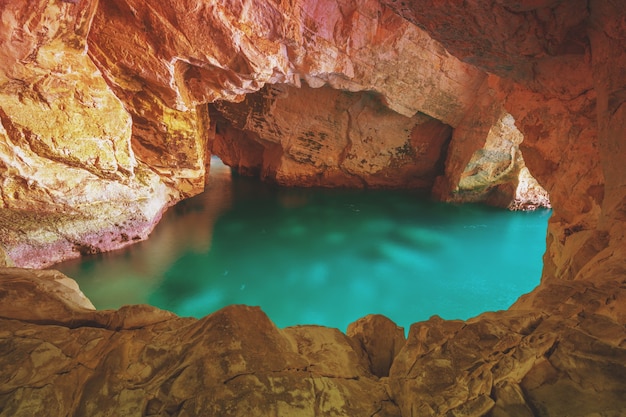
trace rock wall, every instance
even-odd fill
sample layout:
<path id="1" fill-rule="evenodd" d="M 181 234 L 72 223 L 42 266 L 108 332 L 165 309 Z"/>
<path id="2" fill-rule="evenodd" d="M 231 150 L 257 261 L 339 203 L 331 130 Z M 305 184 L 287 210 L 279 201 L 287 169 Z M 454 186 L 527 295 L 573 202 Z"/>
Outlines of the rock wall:
<path id="1" fill-rule="evenodd" d="M 381 102 L 381 98 L 371 93 L 351 93 L 323 87 L 314 89 L 302 85 L 299 89 L 282 85 L 273 85 L 249 95 L 240 103 L 215 103 L 216 112 L 212 118 L 217 124 L 217 133 L 212 144 L 214 153 L 226 163 L 244 172 L 259 172 L 259 176 L 285 186 L 331 186 L 409 188 L 430 188 L 436 176 L 443 174 L 444 156 L 452 131 L 451 127 L 421 113 L 406 117 L 390 110 Z M 260 152 L 247 153 L 247 147 L 255 149 L 250 140 L 264 149 Z"/>
<path id="2" fill-rule="evenodd" d="M 2 41 L 4 64 L 0 66 L 0 169 L 2 210 L 0 244 L 17 266 L 42 267 L 71 257 L 114 249 L 145 238 L 168 205 L 202 191 L 211 149 L 246 173 L 257 173 L 284 185 L 407 187 L 430 188 L 438 176 L 437 195 L 442 199 L 453 199 L 471 155 L 483 146 L 491 128 L 501 114 L 503 99 L 488 74 L 455 58 L 427 34 L 375 0 L 365 2 L 305 1 L 276 5 L 265 2 L 204 4 L 178 2 L 41 0 L 35 3 L 20 1 L 3 6 Z M 236 108 L 245 99 L 239 108 L 266 103 L 252 115 L 258 120 L 276 116 L 272 123 L 290 134 L 280 139 L 272 126 L 243 127 L 243 116 L 219 127 L 224 134 L 216 135 L 205 103 L 214 102 L 217 109 Z M 318 101 L 312 120 L 289 131 L 284 125 L 295 118 L 292 106 L 305 106 L 307 100 Z M 480 183 L 476 186 L 485 190 L 499 187 L 498 199 L 487 197 L 494 193 L 486 191 L 478 197 L 505 206 L 515 198 L 512 185 Z M 288 101 L 277 97 L 273 102 L 257 98 L 282 89 L 290 92 Z"/>
<path id="3" fill-rule="evenodd" d="M 525 139 L 520 146 L 526 165 L 532 174 L 549 193 L 554 210 L 548 233 L 548 249 L 545 259 L 544 277 L 574 278 L 594 250 L 588 248 L 605 244 L 596 232 L 605 193 L 605 165 L 610 165 L 608 160 L 601 160 L 603 138 L 599 134 L 599 122 L 604 117 L 598 113 L 602 109 L 597 100 L 598 94 L 594 72 L 599 67 L 613 66 L 612 61 L 600 62 L 591 58 L 597 53 L 603 54 L 607 44 L 593 48 L 590 38 L 606 24 L 615 28 L 615 24 L 593 18 L 605 7 L 592 1 L 541 1 L 515 2 L 503 1 L 456 3 L 445 9 L 436 1 L 384 2 L 408 20 L 425 29 L 463 61 L 474 64 L 500 77 L 493 81 L 493 89 L 503 96 L 504 107 L 515 119 Z M 472 16 L 463 19 L 456 16 Z"/>
<path id="4" fill-rule="evenodd" d="M 148 166 L 137 160 L 131 145 L 132 122 L 121 101 L 110 89 L 97 68 L 86 54 L 86 40 L 97 5 L 89 2 L 51 2 L 44 0 L 35 2 L 13 2 L 2 4 L 2 29 L 0 35 L 1 62 L 0 68 L 0 241 L 10 259 L 18 265 L 26 267 L 40 267 L 83 253 L 92 253 L 117 248 L 146 237 L 170 200 L 166 188 Z"/>

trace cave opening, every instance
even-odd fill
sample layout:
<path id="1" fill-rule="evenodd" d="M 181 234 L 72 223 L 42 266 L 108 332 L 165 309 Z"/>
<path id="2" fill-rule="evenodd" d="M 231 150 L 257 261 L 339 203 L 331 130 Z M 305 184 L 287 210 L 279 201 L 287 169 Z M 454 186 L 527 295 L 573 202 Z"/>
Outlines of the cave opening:
<path id="1" fill-rule="evenodd" d="M 279 327 L 307 324 L 335 327 L 345 332 L 348 324 L 368 314 L 383 314 L 407 330 L 410 324 L 437 315 L 447 319 L 466 319 L 487 311 L 506 309 L 521 295 L 531 291 L 539 283 L 549 210 L 510 211 L 479 204 L 448 204 L 434 201 L 423 191 L 379 189 L 338 189 L 314 187 L 283 187 L 235 172 L 213 155 L 206 192 L 180 203 L 167 212 L 149 239 L 118 251 L 80 258 L 55 265 L 56 269 L 76 279 L 84 293 L 98 309 L 117 308 L 126 304 L 149 304 L 186 316 L 202 317 L 232 303 L 260 306 Z"/>

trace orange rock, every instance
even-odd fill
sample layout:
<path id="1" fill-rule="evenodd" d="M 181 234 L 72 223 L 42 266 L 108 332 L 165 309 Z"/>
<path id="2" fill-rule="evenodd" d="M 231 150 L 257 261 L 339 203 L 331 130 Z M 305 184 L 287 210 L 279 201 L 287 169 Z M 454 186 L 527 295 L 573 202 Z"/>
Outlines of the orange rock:
<path id="1" fill-rule="evenodd" d="M 370 93 L 349 93 L 323 87 L 314 89 L 304 86 L 298 89 L 285 86 L 265 87 L 261 92 L 249 95 L 240 103 L 215 103 L 216 112 L 213 117 L 217 124 L 217 132 L 213 145 L 213 152 L 229 164 L 245 172 L 260 173 L 261 177 L 288 186 L 348 186 L 352 187 L 429 188 L 437 174 L 441 174 L 443 153 L 451 133 L 450 127 L 423 114 L 418 114 L 410 118 L 391 111 L 382 104 L 380 98 Z"/>
<path id="2" fill-rule="evenodd" d="M 528 170 L 549 193 L 554 212 L 548 232 L 542 284 L 505 312 L 487 313 L 465 322 L 434 319 L 412 325 L 406 344 L 392 361 L 388 377 L 376 378 L 367 368 L 367 358 L 380 357 L 335 330 L 308 327 L 279 330 L 258 309 L 234 305 L 201 320 L 183 319 L 144 305 L 100 312 L 92 310 L 66 278 L 22 270 L 1 270 L 0 307 L 0 408 L 5 414 L 120 415 L 456 415 L 623 415 L 625 409 L 625 296 L 626 176 L 623 134 L 626 129 L 625 13 L 621 3 L 600 0 L 384 1 L 301 0 L 292 2 L 232 1 L 225 2 L 112 0 L 4 2 L 0 14 L 0 235 L 2 263 L 37 266 L 72 255 L 110 249 L 145 237 L 167 203 L 202 190 L 208 143 L 234 166 L 289 184 L 374 185 L 430 185 L 437 175 L 440 195 L 484 185 L 471 168 L 492 166 L 492 179 L 520 163 L 514 146 L 492 140 L 499 120 L 508 112 L 524 139 L 518 146 Z M 505 144 L 514 153 L 501 152 L 482 166 L 481 157 Z M 214 102 L 221 115 L 209 121 L 208 102 Z M 444 157 L 449 129 L 454 129 L 443 167 L 435 162 Z M 295 129 L 291 137 L 271 130 L 275 126 Z M 294 117 L 291 107 L 313 117 Z"/>
<path id="3" fill-rule="evenodd" d="M 17 1 L 3 6 L 0 42 L 3 58 L 0 68 L 0 240 L 8 256 L 17 266 L 40 267 L 88 252 L 96 252 L 115 249 L 146 237 L 170 201 L 166 187 L 145 165 L 137 161 L 131 146 L 132 122 L 122 103 L 111 91 L 86 53 L 86 41 L 96 4 L 91 2 L 35 2 Z"/>
<path id="4" fill-rule="evenodd" d="M 389 371 L 394 360 L 406 343 L 404 332 L 404 328 L 399 327 L 389 319 L 381 315 L 369 315 L 350 324 L 347 330 L 347 335 L 360 343 L 360 344 L 367 354 L 369 359 L 371 372 L 378 377 L 384 377 L 389 376 Z"/>

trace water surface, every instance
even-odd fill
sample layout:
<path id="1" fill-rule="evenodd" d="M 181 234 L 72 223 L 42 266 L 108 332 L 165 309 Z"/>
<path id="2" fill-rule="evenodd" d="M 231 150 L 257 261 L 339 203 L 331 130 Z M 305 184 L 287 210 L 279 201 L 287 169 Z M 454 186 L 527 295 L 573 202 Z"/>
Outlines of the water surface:
<path id="1" fill-rule="evenodd" d="M 447 319 L 466 319 L 487 311 L 506 309 L 521 295 L 530 291 L 539 283 L 549 210 L 530 212 L 513 212 L 477 205 L 449 205 L 430 201 L 422 195 L 404 191 L 299 189 L 280 189 L 246 178 L 231 177 L 229 169 L 214 161 L 210 181 L 205 193 L 178 205 L 169 211 L 148 240 L 119 251 L 56 265 L 58 269 L 77 280 L 81 288 L 98 309 L 117 308 L 125 304 L 146 303 L 186 316 L 201 317 L 229 304 L 259 305 L 279 327 L 300 324 L 319 324 L 345 330 L 349 323 L 368 314 L 383 314 L 405 327 L 436 314 Z"/>

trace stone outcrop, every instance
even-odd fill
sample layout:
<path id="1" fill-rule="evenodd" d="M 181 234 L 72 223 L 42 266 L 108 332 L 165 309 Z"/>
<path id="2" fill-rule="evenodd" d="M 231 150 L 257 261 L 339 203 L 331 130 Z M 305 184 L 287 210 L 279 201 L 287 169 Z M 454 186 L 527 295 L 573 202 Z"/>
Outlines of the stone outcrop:
<path id="1" fill-rule="evenodd" d="M 523 303 L 507 312 L 487 313 L 465 322 L 443 320 L 437 317 L 412 325 L 406 343 L 403 330 L 382 316 L 369 316 L 349 326 L 348 337 L 335 329 L 312 326 L 301 326 L 279 329 L 256 307 L 230 306 L 199 320 L 184 318 L 147 306 L 131 306 L 116 310 L 96 311 L 72 280 L 52 271 L 30 271 L 14 269 L 0 269 L 1 370 L 0 389 L 0 415 L 29 416 L 46 409 L 47 415 L 134 415 L 341 416 L 552 416 L 621 416 L 626 410 L 625 288 L 608 281 L 590 291 L 589 286 L 574 282 L 561 285 L 558 291 L 546 290 L 551 298 L 532 312 Z M 610 297 L 606 302 L 597 298 L 599 294 Z"/>
<path id="2" fill-rule="evenodd" d="M 0 381 L 0 415 L 29 416 L 45 411 L 47 415 L 132 416 L 168 415 L 297 416 L 344 415 L 357 416 L 394 416 L 399 414 L 385 389 L 369 371 L 365 354 L 356 342 L 335 329 L 306 326 L 278 330 L 257 307 L 230 306 L 201 320 L 181 318 L 149 306 L 133 306 L 116 311 L 95 311 L 73 282 L 57 273 L 44 271 L 29 273 L 22 270 L 0 269 L 0 291 L 3 295 L 0 317 L 2 324 L 0 335 L 2 374 Z M 16 303 L 32 303 L 36 300 L 37 309 L 15 309 Z"/>
<path id="3" fill-rule="evenodd" d="M 169 202 L 168 192 L 159 179 L 148 167 L 137 160 L 131 147 L 132 122 L 121 101 L 112 92 L 96 67 L 86 54 L 86 39 L 96 7 L 94 3 L 44 2 L 12 2 L 2 6 L 0 86 L 0 240 L 9 258 L 19 266 L 40 267 L 77 255 L 114 249 L 146 237 Z"/>
<path id="4" fill-rule="evenodd" d="M 390 369 L 396 357 L 404 346 L 406 341 L 404 333 L 404 328 L 399 327 L 389 319 L 381 315 L 369 315 L 350 324 L 347 330 L 347 335 L 358 341 L 368 356 L 370 365 L 370 369 L 373 374 L 379 377 L 384 377 L 389 376 Z"/>
<path id="5" fill-rule="evenodd" d="M 550 207 L 549 197 L 547 193 L 530 174 L 525 166 L 520 146 L 523 141 L 523 136 L 515 126 L 515 121 L 510 114 L 503 112 L 499 118 L 490 128 L 482 148 L 475 150 L 468 162 L 461 145 L 455 143 L 453 151 L 449 155 L 450 159 L 446 165 L 447 175 L 438 176 L 433 193 L 442 200 L 456 202 L 484 202 L 492 205 L 520 210 L 534 209 L 538 207 Z M 470 145 L 473 150 L 475 145 Z M 459 168 L 464 165 L 464 170 Z"/>

